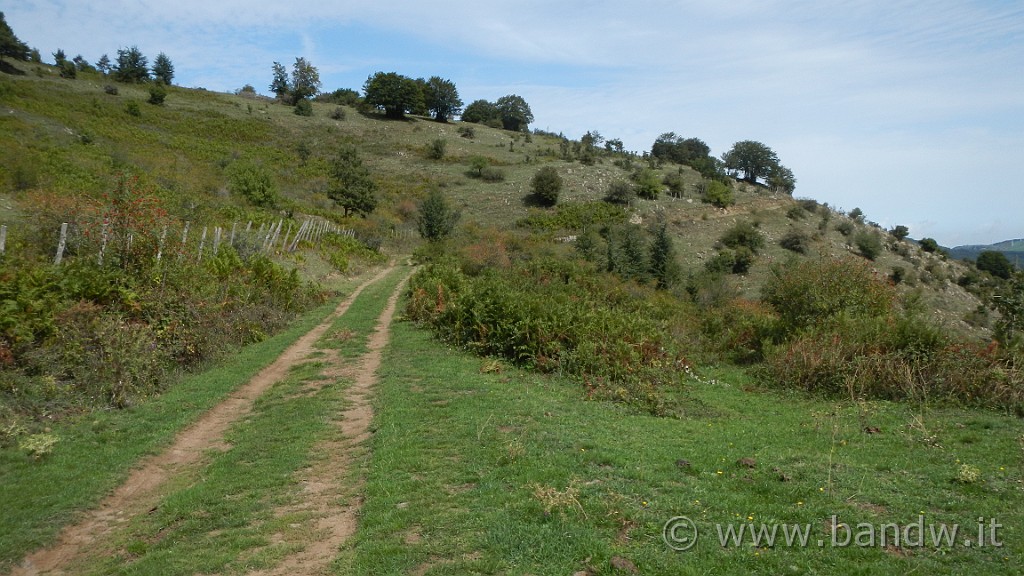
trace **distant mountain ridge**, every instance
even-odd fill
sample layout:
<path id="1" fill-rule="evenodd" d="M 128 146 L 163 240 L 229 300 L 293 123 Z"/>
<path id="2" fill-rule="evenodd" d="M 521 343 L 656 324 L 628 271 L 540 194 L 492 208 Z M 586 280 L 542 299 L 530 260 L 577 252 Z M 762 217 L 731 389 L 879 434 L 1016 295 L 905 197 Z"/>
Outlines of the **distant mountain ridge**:
<path id="1" fill-rule="evenodd" d="M 997 251 L 1003 253 L 1017 268 L 1024 269 L 1024 239 L 1011 239 L 988 245 L 966 245 L 954 247 L 949 250 L 950 255 L 954 258 L 961 259 L 975 260 L 980 253 L 984 251 Z"/>

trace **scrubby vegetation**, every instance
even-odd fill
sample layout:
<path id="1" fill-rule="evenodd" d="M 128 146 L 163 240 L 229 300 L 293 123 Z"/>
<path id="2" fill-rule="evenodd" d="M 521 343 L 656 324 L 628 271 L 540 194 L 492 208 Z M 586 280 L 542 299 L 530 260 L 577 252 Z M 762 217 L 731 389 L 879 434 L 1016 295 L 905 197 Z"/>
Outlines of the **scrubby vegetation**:
<path id="1" fill-rule="evenodd" d="M 494 355 L 547 372 L 577 375 L 583 380 L 587 395 L 639 404 L 656 413 L 673 413 L 673 399 L 682 392 L 681 380 L 689 366 L 683 343 L 672 335 L 692 332 L 687 319 L 692 317 L 684 303 L 658 297 L 655 293 L 601 274 L 588 265 L 551 260 L 513 264 L 507 269 L 487 269 L 476 275 L 468 274 L 455 262 L 438 262 L 428 266 L 411 281 L 408 316 L 433 328 L 443 340 L 489 355 Z"/>
<path id="2" fill-rule="evenodd" d="M 140 187 L 136 179 L 123 178 L 104 204 L 78 214 L 77 235 L 67 244 L 68 258 L 57 267 L 49 261 L 50 256 L 20 242 L 11 253 L 0 260 L 0 302 L 4 303 L 0 323 L 0 396 L 3 400 L 2 420 L 48 418 L 92 408 L 125 407 L 167 388 L 180 371 L 202 366 L 238 346 L 261 340 L 284 326 L 294 315 L 323 300 L 320 290 L 300 280 L 296 270 L 288 271 L 240 239 L 235 245 L 221 245 L 214 255 L 211 241 L 204 259 L 196 252 L 198 243 L 170 242 L 165 237 L 169 219 L 158 198 Z"/>
<path id="3" fill-rule="evenodd" d="M 689 372 L 692 361 L 719 358 L 756 365 L 755 371 L 769 386 L 794 387 L 810 392 L 854 399 L 867 398 L 977 405 L 1024 411 L 1024 381 L 1018 352 L 992 344 L 973 344 L 945 333 L 920 315 L 913 297 L 900 297 L 895 286 L 864 263 L 851 258 L 797 259 L 774 266 L 760 303 L 732 297 L 707 302 L 698 283 L 692 290 L 658 294 L 639 284 L 652 281 L 644 237 L 637 229 L 621 228 L 608 230 L 607 245 L 619 254 L 604 261 L 598 256 L 599 267 L 556 260 L 527 257 L 520 263 L 470 269 L 455 259 L 429 265 L 412 283 L 409 316 L 433 328 L 442 339 L 487 355 L 497 355 L 538 369 L 579 375 L 590 395 L 636 403 L 656 413 L 673 413 L 672 402 L 685 388 L 671 375 Z M 750 252 L 763 245 L 754 227 L 742 222 L 722 237 L 731 250 Z"/>

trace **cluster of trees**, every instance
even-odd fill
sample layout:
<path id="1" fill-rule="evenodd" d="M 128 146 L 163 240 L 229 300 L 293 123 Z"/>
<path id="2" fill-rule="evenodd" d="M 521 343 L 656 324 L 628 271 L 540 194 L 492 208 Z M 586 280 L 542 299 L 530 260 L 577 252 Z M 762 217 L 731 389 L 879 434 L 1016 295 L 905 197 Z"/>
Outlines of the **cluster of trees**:
<path id="1" fill-rule="evenodd" d="M 273 77 L 270 88 L 278 98 L 290 104 L 314 97 L 317 101 L 355 106 L 362 105 L 383 111 L 387 118 L 402 119 L 408 114 L 431 115 L 437 122 L 447 122 L 454 117 L 461 116 L 461 120 L 514 131 L 526 131 L 534 118 L 529 105 L 521 96 L 513 94 L 501 97 L 494 103 L 479 99 L 465 107 L 454 82 L 439 76 L 415 79 L 395 72 L 378 72 L 368 77 L 364 84 L 362 99 L 354 89 L 340 89 L 326 94 L 317 94 L 320 85 L 318 71 L 303 58 L 297 58 L 290 77 L 285 67 L 276 61 L 273 66 Z M 608 142 L 609 149 L 622 148 L 621 140 Z M 590 146 L 596 146 L 599 142 L 592 139 Z"/>
<path id="2" fill-rule="evenodd" d="M 272 66 L 273 77 L 269 87 L 278 99 L 290 105 L 299 105 L 302 101 L 308 104 L 308 100 L 314 97 L 318 94 L 321 84 L 318 70 L 305 57 L 299 57 L 295 59 L 290 77 L 284 65 L 275 61 Z"/>
<path id="3" fill-rule="evenodd" d="M 672 132 L 661 134 L 651 147 L 651 155 L 657 159 L 690 166 L 707 178 L 713 180 L 724 180 L 724 176 L 728 174 L 753 184 L 763 182 L 773 190 L 792 194 L 795 189 L 796 180 L 792 171 L 781 164 L 776 153 L 769 147 L 760 142 L 749 140 L 736 142 L 731 149 L 723 154 L 720 160 L 710 155 L 710 147 L 698 138 L 684 138 Z"/>
<path id="4" fill-rule="evenodd" d="M 461 115 L 462 121 L 482 124 L 497 128 L 501 128 L 512 131 L 527 131 L 529 124 L 533 122 L 534 118 L 529 105 L 521 96 L 513 94 L 501 97 L 494 103 L 482 99 L 472 102 Z"/>
<path id="5" fill-rule="evenodd" d="M 290 77 L 285 67 L 276 61 L 273 65 L 273 76 L 270 89 L 283 102 L 294 105 L 313 99 L 321 102 L 352 106 L 364 106 L 384 111 L 386 117 L 393 119 L 403 119 L 406 114 L 431 115 L 439 122 L 444 122 L 461 113 L 463 104 L 453 81 L 436 76 L 426 79 L 421 78 L 415 79 L 393 72 L 378 72 L 368 77 L 363 87 L 363 98 L 353 89 L 340 89 L 326 93 L 318 93 L 321 84 L 317 69 L 304 58 L 297 58 Z"/>
<path id="6" fill-rule="evenodd" d="M 53 54 L 55 63 L 63 77 L 75 78 L 76 72 L 90 72 L 97 71 L 105 75 L 109 75 L 119 82 L 130 83 L 141 83 L 153 81 L 167 85 L 172 84 L 175 72 L 173 64 L 168 56 L 162 52 L 158 54 L 151 67 L 147 58 L 136 45 L 128 48 L 122 48 L 117 51 L 117 58 L 113 63 L 107 54 L 103 54 L 93 67 L 80 55 L 68 61 L 63 50 L 59 49 Z"/>
<path id="7" fill-rule="evenodd" d="M 723 167 L 722 162 L 710 155 L 710 147 L 704 142 L 698 138 L 684 138 L 671 132 L 660 135 L 651 147 L 651 156 L 660 160 L 689 166 L 696 170 L 705 178 L 715 180 L 724 180 L 725 173 Z"/>
<path id="8" fill-rule="evenodd" d="M 622 156 L 614 162 L 624 169 L 631 169 L 631 160 L 625 150 L 621 139 L 615 138 L 607 139 L 596 130 L 587 131 L 578 141 L 571 141 L 562 134 L 555 134 L 546 132 L 537 129 L 533 133 L 560 138 L 560 157 L 567 162 L 577 161 L 585 165 L 592 165 L 597 162 L 598 158 L 603 155 L 613 155 Z"/>
<path id="9" fill-rule="evenodd" d="M 776 153 L 769 147 L 762 143 L 750 140 L 744 140 L 736 143 L 722 158 L 725 168 L 735 175 L 742 173 L 742 180 L 754 184 L 763 179 L 771 189 L 792 194 L 795 188 L 796 180 L 791 170 L 781 164 Z"/>
<path id="10" fill-rule="evenodd" d="M 576 249 L 586 260 L 596 263 L 600 268 L 624 278 L 635 280 L 640 283 L 652 283 L 657 289 L 669 289 L 678 283 L 681 277 L 681 270 L 675 256 L 675 248 L 666 223 L 662 221 L 646 232 L 637 224 L 625 224 L 602 227 L 599 232 L 591 230 L 581 235 L 577 241 Z"/>
<path id="11" fill-rule="evenodd" d="M 378 72 L 368 78 L 364 85 L 364 102 L 368 105 L 384 110 L 386 118 L 401 119 L 407 114 L 432 114 L 437 122 L 446 122 L 452 117 L 460 113 L 463 105 L 454 82 L 435 75 L 428 79 L 415 79 L 393 72 Z"/>
<path id="12" fill-rule="evenodd" d="M 152 81 L 168 85 L 172 84 L 174 76 L 174 67 L 169 57 L 162 52 L 155 58 L 151 68 L 147 57 L 143 55 L 137 46 L 118 49 L 116 61 L 112 61 L 106 53 L 93 66 L 81 54 L 69 59 L 63 49 L 59 49 L 53 53 L 54 63 L 62 77 L 72 79 L 76 78 L 79 72 L 99 72 L 105 75 L 111 75 L 117 81 L 128 83 L 138 83 Z M 6 21 L 4 15 L 0 11 L 0 59 L 7 57 L 23 61 L 40 61 L 38 50 L 30 49 L 27 44 L 18 39 Z"/>
<path id="13" fill-rule="evenodd" d="M 140 83 L 152 80 L 167 85 L 172 83 L 174 75 L 174 67 L 170 59 L 162 52 L 158 54 L 151 68 L 148 67 L 148 60 L 136 46 L 118 49 L 116 61 L 111 65 L 105 53 L 97 64 L 97 68 L 105 74 L 110 73 L 116 80 L 127 83 Z"/>

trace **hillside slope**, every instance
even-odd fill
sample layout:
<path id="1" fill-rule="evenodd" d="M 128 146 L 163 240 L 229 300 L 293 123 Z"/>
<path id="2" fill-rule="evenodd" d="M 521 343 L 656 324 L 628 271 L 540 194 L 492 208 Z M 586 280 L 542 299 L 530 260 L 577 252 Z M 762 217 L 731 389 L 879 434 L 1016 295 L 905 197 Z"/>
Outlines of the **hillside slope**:
<path id="1" fill-rule="evenodd" d="M 13 228 L 22 223 L 55 226 L 111 189 L 120 171 L 132 172 L 158 193 L 173 216 L 199 224 L 238 221 L 267 222 L 283 218 L 296 222 L 304 214 L 320 215 L 353 228 L 363 237 L 387 243 L 391 250 L 406 252 L 414 247 L 416 202 L 431 188 L 441 188 L 462 210 L 462 227 L 474 230 L 492 227 L 514 231 L 516 222 L 537 209 L 529 207 L 530 179 L 541 166 L 555 166 L 565 183 L 560 204 L 601 201 L 613 180 L 629 180 L 632 168 L 649 165 L 659 177 L 672 172 L 681 175 L 684 193 L 677 199 L 662 193 L 657 200 L 637 200 L 629 208 L 633 221 L 645 225 L 664 220 L 674 237 L 680 265 L 687 272 L 701 271 L 723 233 L 738 222 L 752 222 L 766 236 L 766 247 L 747 273 L 732 277 L 742 294 L 755 298 L 773 263 L 794 257 L 836 256 L 858 252 L 853 239 L 859 231 L 878 235 L 884 247 L 873 264 L 880 275 L 900 277 L 903 291 L 919 291 L 925 309 L 945 326 L 983 339 L 987 330 L 963 321 L 980 306 L 980 301 L 955 283 L 970 268 L 941 256 L 925 253 L 909 242 L 899 242 L 869 224 L 858 223 L 827 207 L 742 183 L 736 184 L 736 204 L 723 210 L 701 202 L 697 191 L 700 175 L 687 167 L 599 151 L 592 165 L 566 160 L 566 140 L 550 134 L 522 134 L 462 123 L 440 124 L 418 116 L 396 122 L 345 107 L 315 103 L 313 117 L 296 116 L 291 108 L 266 99 L 173 87 L 162 106 L 149 105 L 144 87 L 116 84 L 117 95 L 109 94 L 114 83 L 97 74 L 82 73 L 77 80 L 62 80 L 47 66 L 24 65 L 26 76 L 0 75 L 0 143 L 7 152 L 0 162 L 0 221 Z M 380 205 L 367 219 L 344 218 L 329 196 L 331 165 L 339 146 L 354 143 L 379 187 Z M 281 198 L 274 207 L 257 206 L 231 189 L 232 168 L 242 164 L 262 167 L 270 173 Z M 798 256 L 778 244 L 785 235 L 803 234 L 807 254 Z M 474 178 L 470 165 L 473 158 L 485 158 L 494 178 Z M 426 151 L 435 140 L 446 142 L 442 160 L 430 160 Z M 552 231 L 547 238 L 574 234 L 580 230 Z M 847 235 L 836 229 L 843 221 L 853 228 Z"/>

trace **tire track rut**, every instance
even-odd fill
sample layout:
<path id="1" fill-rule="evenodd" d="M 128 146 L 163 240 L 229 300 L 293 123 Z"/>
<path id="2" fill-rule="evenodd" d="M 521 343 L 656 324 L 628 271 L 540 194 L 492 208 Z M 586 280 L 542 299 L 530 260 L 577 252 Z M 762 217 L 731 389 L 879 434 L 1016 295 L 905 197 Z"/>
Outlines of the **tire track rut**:
<path id="1" fill-rule="evenodd" d="M 229 397 L 208 411 L 193 424 L 178 434 L 172 444 L 161 453 L 144 459 L 129 475 L 127 479 L 81 520 L 64 528 L 53 545 L 31 553 L 11 572 L 11 576 L 32 576 L 40 574 L 64 574 L 66 566 L 85 555 L 92 544 L 101 542 L 119 526 L 134 516 L 143 513 L 157 505 L 160 495 L 159 489 L 172 477 L 200 460 L 207 451 L 224 447 L 223 437 L 228 427 L 249 413 L 255 401 L 274 384 L 284 378 L 292 367 L 304 361 L 314 350 L 314 345 L 330 327 L 336 319 L 344 313 L 365 288 L 379 281 L 394 269 L 393 263 L 361 284 L 322 321 L 285 350 L 275 361 L 263 369 L 245 384 L 231 393 Z M 370 351 L 365 356 L 358 380 L 366 370 L 375 345 L 381 348 L 387 339 L 386 325 L 382 337 L 379 323 L 378 329 L 371 338 Z M 391 315 L 402 284 L 389 301 Z"/>

